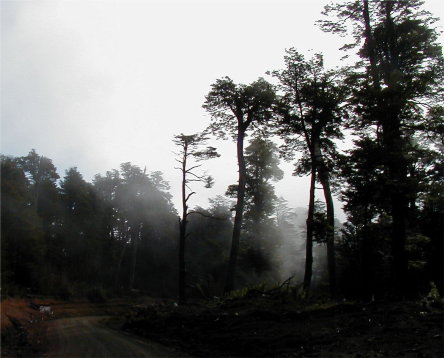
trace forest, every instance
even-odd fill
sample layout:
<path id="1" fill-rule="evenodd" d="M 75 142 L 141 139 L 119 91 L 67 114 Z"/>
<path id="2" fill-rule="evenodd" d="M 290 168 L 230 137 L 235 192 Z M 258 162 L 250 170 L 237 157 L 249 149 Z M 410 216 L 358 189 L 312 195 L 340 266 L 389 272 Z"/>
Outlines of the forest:
<path id="1" fill-rule="evenodd" d="M 321 282 L 334 294 L 365 296 L 379 294 L 417 294 L 429 290 L 431 281 L 442 293 L 443 211 L 443 56 L 431 15 L 422 13 L 417 2 L 390 2 L 378 5 L 364 2 L 358 6 L 340 4 L 324 10 L 338 19 L 320 20 L 320 27 L 334 34 L 352 30 L 355 41 L 344 47 L 350 56 L 357 52 L 356 63 L 344 68 L 325 69 L 321 53 L 307 58 L 294 48 L 285 51 L 285 68 L 268 72 L 276 85 L 261 78 L 248 85 L 236 84 L 228 77 L 216 80 L 203 105 L 212 118 L 204 134 L 178 135 L 174 138 L 178 161 L 183 174 L 183 208 L 173 208 L 168 184 L 158 171 L 149 172 L 129 163 L 95 176 L 92 183 L 86 182 L 74 166 L 61 179 L 51 160 L 32 150 L 24 157 L 2 157 L 1 211 L 2 219 L 2 294 L 18 294 L 26 290 L 68 297 L 94 289 L 120 293 L 136 289 L 155 296 L 176 297 L 180 270 L 187 273 L 186 291 L 192 296 L 219 296 L 234 289 L 263 282 L 273 283 L 290 277 L 292 272 L 303 272 L 303 278 L 298 277 L 306 289 L 310 289 L 313 272 L 313 250 L 323 246 L 327 270 Z M 239 179 L 224 195 L 212 199 L 210 207 L 189 209 L 187 203 L 198 180 L 210 186 L 212 178 L 196 174 L 202 161 L 218 155 L 216 148 L 207 146 L 209 135 L 232 138 L 237 147 Z M 273 182 L 282 177 L 278 164 L 281 159 L 295 162 L 295 175 L 312 177 L 308 190 L 309 206 L 302 225 L 295 226 L 295 213 L 274 192 Z M 341 225 L 335 221 L 334 194 L 343 202 L 347 220 Z M 350 133 L 354 136 L 354 147 L 344 152 L 338 148 L 337 141 Z M 322 187 L 321 199 L 314 196 L 316 184 Z M 273 143 L 274 138 L 283 139 L 280 147 Z M 179 245 L 185 256 L 178 262 Z M 298 238 L 302 228 L 305 238 Z"/>
<path id="2" fill-rule="evenodd" d="M 64 300 L 85 297 L 95 300 L 127 296 L 147 296 L 174 300 L 179 306 L 198 300 L 216 300 L 288 287 L 294 298 L 319 297 L 364 301 L 410 299 L 443 295 L 444 213 L 444 60 L 435 18 L 421 7 L 421 0 L 373 2 L 364 0 L 340 2 L 326 6 L 317 24 L 324 31 L 351 40 L 343 46 L 346 65 L 334 69 L 324 67 L 324 53 L 302 54 L 295 48 L 286 49 L 283 69 L 268 69 L 266 75 L 249 84 L 236 83 L 228 76 L 215 80 L 202 103 L 211 121 L 200 133 L 178 134 L 173 138 L 177 168 L 181 175 L 181 207 L 174 207 L 169 184 L 156 168 L 142 168 L 128 162 L 86 181 L 75 166 L 60 175 L 51 160 L 32 149 L 26 157 L 1 156 L 1 288 L 3 297 L 23 297 L 30 294 L 48 295 Z M 209 207 L 189 207 L 189 203 L 216 179 L 205 173 L 205 161 L 218 157 L 216 138 L 229 140 L 236 146 L 238 178 L 224 193 L 209 200 Z M 275 193 L 274 184 L 284 175 L 278 165 L 283 161 L 294 163 L 294 175 L 310 177 L 310 185 L 306 189 L 308 208 L 296 210 Z M 344 150 L 340 143 L 345 137 L 353 140 L 352 147 Z M 341 209 L 347 219 L 341 223 L 336 217 Z M 343 206 L 334 205 L 337 197 Z"/>

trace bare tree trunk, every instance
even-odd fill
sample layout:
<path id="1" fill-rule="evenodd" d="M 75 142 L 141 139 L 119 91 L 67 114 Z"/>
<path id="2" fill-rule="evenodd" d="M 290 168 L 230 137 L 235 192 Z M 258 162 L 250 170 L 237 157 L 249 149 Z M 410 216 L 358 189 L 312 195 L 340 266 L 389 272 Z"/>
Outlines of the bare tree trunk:
<path id="1" fill-rule="evenodd" d="M 179 241 L 179 304 L 183 304 L 186 302 L 186 298 L 185 285 L 186 279 L 185 256 L 185 247 L 186 225 L 186 217 L 184 216 L 179 220 L 180 230 L 179 236 L 180 234 Z"/>
<path id="2" fill-rule="evenodd" d="M 186 164 L 187 148 L 185 144 L 184 152 L 185 151 L 182 163 L 182 219 L 179 218 L 179 227 L 180 225 L 179 238 L 179 304 L 184 304 L 186 300 L 185 283 L 186 278 L 185 257 L 185 246 L 186 234 L 187 218 L 187 214 L 188 206 L 187 208 L 186 187 Z"/>
<path id="3" fill-rule="evenodd" d="M 308 291 L 311 285 L 313 262 L 313 233 L 314 213 L 315 195 L 316 173 L 316 169 L 313 159 L 312 161 L 311 178 L 309 204 L 308 213 L 306 223 L 306 255 L 305 268 L 304 281 L 303 285 L 305 290 Z"/>
<path id="4" fill-rule="evenodd" d="M 226 283 L 224 293 L 226 294 L 233 290 L 234 284 L 234 277 L 236 269 L 237 258 L 238 254 L 243 214 L 244 200 L 245 196 L 246 174 L 246 169 L 243 149 L 245 132 L 240 129 L 238 133 L 237 144 L 237 153 L 239 172 L 236 208 L 232 238 L 232 243 L 228 268 Z"/>
<path id="5" fill-rule="evenodd" d="M 317 164 L 317 168 L 320 182 L 321 182 L 323 189 L 327 213 L 327 230 L 326 234 L 327 246 L 327 260 L 329 279 L 330 294 L 335 297 L 336 291 L 336 263 L 335 254 L 334 231 L 335 224 L 334 221 L 334 207 L 332 195 L 329 180 L 329 174 L 322 157 L 321 149 L 317 143 L 314 143 L 314 152 Z"/>
<path id="6" fill-rule="evenodd" d="M 321 179 L 322 176 L 320 174 L 320 180 L 323 187 L 324 195 L 326 204 L 327 216 L 327 254 L 328 266 L 329 280 L 330 292 L 333 297 L 336 293 L 336 261 L 335 254 L 334 231 L 335 224 L 334 221 L 334 206 L 332 197 L 331 190 L 328 178 Z"/>

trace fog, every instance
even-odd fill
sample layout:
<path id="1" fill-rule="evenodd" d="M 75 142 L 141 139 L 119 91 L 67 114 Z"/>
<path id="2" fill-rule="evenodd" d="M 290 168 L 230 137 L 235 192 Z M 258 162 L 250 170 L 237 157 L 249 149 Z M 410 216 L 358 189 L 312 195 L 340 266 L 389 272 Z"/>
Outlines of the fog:
<path id="1" fill-rule="evenodd" d="M 71 166 L 76 166 L 87 179 L 128 161 L 153 171 L 160 170 L 171 184 L 174 203 L 179 204 L 179 173 L 174 171 L 173 134 L 201 132 L 210 121 L 201 107 L 212 83 L 217 78 L 228 75 L 238 82 L 248 83 L 281 66 L 284 49 L 296 45 L 302 49 L 330 50 L 329 62 L 334 63 L 339 57 L 335 45 L 313 25 L 324 2 L 183 2 L 29 2 L 4 1 L 2 5 L 2 45 L 2 154 L 26 155 L 31 148 L 52 159 L 61 174 Z M 208 164 L 208 171 L 217 179 L 214 188 L 193 199 L 195 205 L 207 205 L 207 198 L 222 194 L 236 179 L 235 149 L 232 142 L 214 142 L 222 156 L 219 160 Z M 285 178 L 278 186 L 279 193 L 296 206 L 306 206 L 305 182 L 291 177 L 292 166 L 287 164 Z"/>
<path id="2" fill-rule="evenodd" d="M 303 53 L 321 51 L 325 53 L 326 67 L 341 65 L 340 41 L 320 31 L 314 24 L 327 1 L 254 2 L 250 1 L 164 2 L 143 1 L 127 2 L 109 2 L 69 1 L 54 2 L 2 1 L 1 6 L 1 41 L 2 59 L 1 74 L 2 104 L 1 153 L 15 157 L 25 156 L 34 147 L 38 154 L 51 159 L 60 176 L 69 168 L 76 167 L 87 183 L 93 183 L 97 174 L 106 177 L 106 172 L 120 167 L 121 163 L 132 163 L 141 172 L 151 173 L 161 171 L 164 181 L 169 183 L 166 217 L 175 221 L 175 208 L 180 208 L 180 172 L 175 169 L 175 157 L 172 139 L 178 133 L 191 134 L 206 128 L 211 120 L 202 107 L 211 85 L 218 77 L 229 76 L 237 83 L 250 83 L 270 70 L 282 68 L 284 49 L 294 47 Z M 300 261 L 295 260 L 296 251 L 303 249 L 303 227 L 308 199 L 308 179 L 292 177 L 293 163 L 280 162 L 285 178 L 274 184 L 277 196 L 283 197 L 297 214 L 292 220 L 293 228 L 281 233 L 282 241 L 268 259 L 277 264 L 278 270 L 271 277 L 283 280 L 294 275 L 300 280 Z M 224 193 L 229 185 L 236 183 L 237 173 L 235 146 L 233 142 L 212 139 L 211 145 L 216 146 L 221 157 L 204 164 L 204 169 L 216 179 L 212 189 L 197 188 L 189 206 L 212 207 L 208 200 Z M 425 4 L 439 17 L 442 9 L 437 2 L 429 1 Z M 335 200 L 336 216 L 342 221 L 341 203 Z M 344 148 L 351 143 L 349 138 L 339 146 Z M 120 210 L 126 206 L 120 201 Z M 119 244 L 132 241 L 127 238 Z"/>

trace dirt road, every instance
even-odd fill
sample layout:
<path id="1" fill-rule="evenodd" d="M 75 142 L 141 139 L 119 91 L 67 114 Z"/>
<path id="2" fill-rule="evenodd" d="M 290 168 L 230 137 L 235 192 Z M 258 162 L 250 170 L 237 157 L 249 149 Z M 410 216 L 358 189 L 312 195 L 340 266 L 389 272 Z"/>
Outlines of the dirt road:
<path id="1" fill-rule="evenodd" d="M 77 317 L 75 318 L 69 318 L 59 319 L 49 322 L 47 326 L 47 335 L 49 350 L 42 356 L 50 358 L 70 357 L 82 358 L 129 357 L 148 357 L 152 358 L 161 357 L 190 357 L 173 349 L 151 342 L 145 342 L 131 335 L 109 328 L 101 323 L 104 317 Z"/>

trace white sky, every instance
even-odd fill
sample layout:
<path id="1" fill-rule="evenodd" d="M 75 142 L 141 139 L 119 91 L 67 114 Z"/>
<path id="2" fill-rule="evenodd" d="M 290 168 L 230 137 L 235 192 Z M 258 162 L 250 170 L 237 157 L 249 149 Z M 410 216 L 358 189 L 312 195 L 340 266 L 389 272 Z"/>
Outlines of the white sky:
<path id="1" fill-rule="evenodd" d="M 89 182 L 95 174 L 119 167 L 120 163 L 130 161 L 150 171 L 160 170 L 171 185 L 175 203 L 178 208 L 180 172 L 174 170 L 173 135 L 181 133 L 190 134 L 204 129 L 209 124 L 209 117 L 201 107 L 212 83 L 221 76 L 230 76 L 235 82 L 250 83 L 270 70 L 283 68 L 284 48 L 294 47 L 303 52 L 311 49 L 324 52 L 327 67 L 337 65 L 341 55 L 337 50 L 341 42 L 336 36 L 322 33 L 314 24 L 327 1 L 183 1 L 1 1 L 1 153 L 16 156 L 26 155 L 31 148 L 52 159 L 62 177 L 67 168 L 76 166 Z M 191 204 L 207 206 L 207 198 L 224 193 L 228 185 L 236 182 L 237 172 L 234 143 L 219 141 L 213 143 L 223 155 L 203 165 L 217 182 L 212 190 L 195 187 L 197 192 Z M 292 164 L 281 165 L 286 172 L 285 178 L 276 185 L 278 194 L 284 196 L 292 207 L 307 205 L 308 180 L 291 177 Z M 436 15 L 444 18 L 442 6 L 439 1 L 428 0 L 426 5 Z"/>

